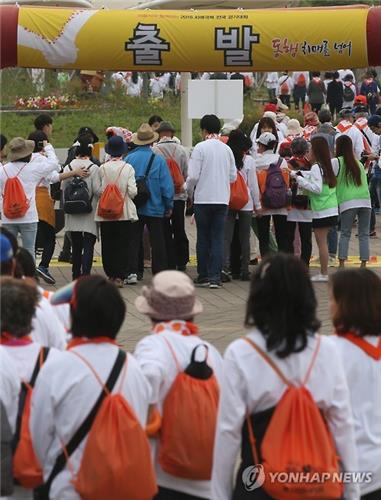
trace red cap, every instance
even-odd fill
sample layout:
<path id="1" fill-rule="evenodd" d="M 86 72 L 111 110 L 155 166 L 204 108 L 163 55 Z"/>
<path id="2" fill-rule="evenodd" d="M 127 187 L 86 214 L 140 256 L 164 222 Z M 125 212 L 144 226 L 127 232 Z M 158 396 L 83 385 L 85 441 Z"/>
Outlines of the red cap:
<path id="1" fill-rule="evenodd" d="M 355 98 L 354 103 L 357 104 L 362 104 L 366 106 L 367 104 L 367 97 L 363 95 L 357 95 Z"/>
<path id="2" fill-rule="evenodd" d="M 269 111 L 276 113 L 277 111 L 277 105 L 272 103 L 267 103 L 264 107 L 264 112 Z"/>

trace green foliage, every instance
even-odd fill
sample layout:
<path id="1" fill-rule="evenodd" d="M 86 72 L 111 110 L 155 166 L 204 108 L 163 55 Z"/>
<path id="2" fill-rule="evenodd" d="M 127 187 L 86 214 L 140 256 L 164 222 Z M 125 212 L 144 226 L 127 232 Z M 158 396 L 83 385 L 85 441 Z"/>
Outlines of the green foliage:
<path id="1" fill-rule="evenodd" d="M 169 94 L 162 100 L 158 100 L 128 97 L 107 87 L 101 95 L 80 95 L 78 81 L 74 79 L 65 88 L 65 93 L 75 94 L 80 98 L 81 104 L 80 108 L 70 111 L 57 111 L 52 113 L 54 128 L 52 142 L 57 147 L 70 147 L 80 127 L 85 126 L 93 127 L 101 140 L 105 139 L 104 131 L 109 126 L 122 126 L 134 131 L 153 114 L 157 114 L 166 120 L 171 121 L 180 136 L 180 98 Z M 4 70 L 2 74 L 2 105 L 12 107 L 17 98 L 37 95 L 25 70 Z M 39 112 L 25 113 L 17 112 L 1 112 L 1 132 L 9 138 L 20 136 L 26 137 L 34 128 L 32 123 Z M 249 134 L 254 124 L 262 114 L 262 105 L 258 99 L 266 100 L 266 90 L 262 90 L 244 98 L 244 111 L 245 117 L 242 127 Z M 45 96 L 60 93 L 54 71 L 47 71 L 47 82 L 45 91 L 39 95 Z M 193 143 L 200 141 L 199 120 L 193 120 Z"/>

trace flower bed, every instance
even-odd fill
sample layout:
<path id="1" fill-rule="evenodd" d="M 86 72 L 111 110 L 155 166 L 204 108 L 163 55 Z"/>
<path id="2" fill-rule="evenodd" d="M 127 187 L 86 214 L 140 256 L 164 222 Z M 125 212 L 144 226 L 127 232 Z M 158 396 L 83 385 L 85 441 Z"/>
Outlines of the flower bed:
<path id="1" fill-rule="evenodd" d="M 40 96 L 25 98 L 18 98 L 15 103 L 16 109 L 33 110 L 49 110 L 71 108 L 79 107 L 80 103 L 78 99 L 75 95 L 62 95 L 58 96 L 52 95 L 54 96 L 40 97 Z"/>

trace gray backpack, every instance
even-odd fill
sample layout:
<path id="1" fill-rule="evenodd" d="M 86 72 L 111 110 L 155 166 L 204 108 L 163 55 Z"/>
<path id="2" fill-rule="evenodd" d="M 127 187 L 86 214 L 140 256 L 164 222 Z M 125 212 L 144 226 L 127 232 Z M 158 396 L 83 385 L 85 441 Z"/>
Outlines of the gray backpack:
<path id="1" fill-rule="evenodd" d="M 12 470 L 13 452 L 12 441 L 13 437 L 5 407 L 2 401 L 0 399 L 0 404 L 1 446 L 0 457 L 1 461 L 0 478 L 1 476 L 0 489 L 0 496 L 11 496 L 14 490 L 14 482 Z"/>

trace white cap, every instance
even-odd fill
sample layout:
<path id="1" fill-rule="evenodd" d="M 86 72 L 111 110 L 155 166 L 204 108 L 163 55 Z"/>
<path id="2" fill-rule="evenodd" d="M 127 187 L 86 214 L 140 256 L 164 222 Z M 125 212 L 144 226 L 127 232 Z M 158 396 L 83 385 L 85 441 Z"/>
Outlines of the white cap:
<path id="1" fill-rule="evenodd" d="M 275 142 L 276 142 L 277 139 L 276 139 L 275 135 L 269 132 L 263 132 L 259 137 L 256 142 L 266 146 L 270 144 L 268 143 Z"/>

